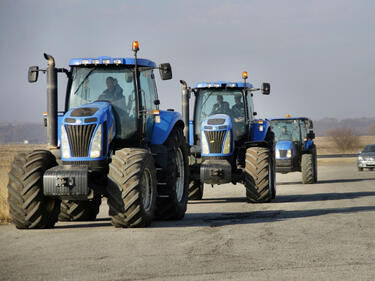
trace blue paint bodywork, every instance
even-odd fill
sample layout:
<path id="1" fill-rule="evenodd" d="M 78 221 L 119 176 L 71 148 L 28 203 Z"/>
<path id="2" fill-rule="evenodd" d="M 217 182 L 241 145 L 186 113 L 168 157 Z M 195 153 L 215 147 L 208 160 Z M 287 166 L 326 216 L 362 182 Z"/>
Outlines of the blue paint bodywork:
<path id="1" fill-rule="evenodd" d="M 289 159 L 294 158 L 295 154 L 293 143 L 292 141 L 286 140 L 281 140 L 283 141 L 278 141 L 275 146 L 275 150 L 279 150 L 277 151 L 284 150 L 291 150 L 291 157 L 280 157 L 277 159 Z"/>
<path id="2" fill-rule="evenodd" d="M 258 119 L 253 121 L 250 128 L 250 141 L 264 141 L 267 133 L 270 126 L 270 122 L 267 120 L 262 120 Z"/>
<path id="3" fill-rule="evenodd" d="M 151 141 L 152 144 L 163 144 L 167 139 L 177 122 L 180 122 L 183 127 L 183 123 L 181 114 L 177 112 L 171 111 L 162 111 L 161 109 L 160 114 L 161 123 L 155 123 L 154 126 Z"/>
<path id="4" fill-rule="evenodd" d="M 117 65 L 115 66 L 124 65 L 129 65 L 134 66 L 135 62 L 135 58 L 114 58 L 106 56 L 100 56 L 102 57 L 92 58 L 72 58 L 69 63 L 69 66 L 90 65 Z M 153 61 L 145 59 L 139 58 L 138 57 L 137 62 L 138 66 L 152 67 L 156 67 L 156 65 Z"/>
<path id="5" fill-rule="evenodd" d="M 204 156 L 216 157 L 219 156 L 229 156 L 233 154 L 234 147 L 233 136 L 231 135 L 232 127 L 232 121 L 230 117 L 228 115 L 224 114 L 216 114 L 208 117 L 204 120 L 202 121 L 201 128 L 201 132 L 208 131 L 226 131 L 226 133 L 222 143 L 221 153 L 211 153 L 205 154 L 203 153 L 203 149 L 201 147 L 201 155 Z M 225 140 L 229 135 L 231 138 L 229 153 L 225 154 L 223 152 Z M 208 121 L 212 119 L 225 119 L 225 123 L 218 125 L 212 125 L 208 124 Z M 203 146 L 203 139 L 201 140 L 202 144 Z M 225 126 L 227 128 L 222 128 Z"/>
<path id="6" fill-rule="evenodd" d="M 249 83 L 240 82 L 222 81 L 218 81 L 214 82 L 200 82 L 196 83 L 194 88 L 219 88 L 223 87 L 234 88 L 253 88 L 253 84 Z"/>
<path id="7" fill-rule="evenodd" d="M 71 109 L 62 116 L 61 115 L 58 119 L 59 128 L 58 133 L 59 144 L 61 145 L 61 126 L 71 125 L 74 126 L 80 126 L 84 125 L 95 124 L 96 126 L 93 136 L 90 142 L 89 153 L 90 154 L 92 142 L 99 125 L 107 121 L 107 131 L 105 132 L 103 131 L 104 127 L 102 127 L 102 152 L 105 144 L 108 147 L 104 150 L 108 152 L 109 145 L 113 139 L 116 133 L 114 116 L 112 111 L 112 107 L 109 103 L 105 102 L 94 102 L 77 107 Z M 71 116 L 71 112 L 79 108 L 99 108 L 93 115 L 89 116 L 79 117 Z M 63 158 L 63 152 L 61 153 L 62 161 L 95 161 L 107 159 L 107 155 L 102 155 L 97 158 L 83 157 L 79 157 Z M 87 118 L 93 118 L 94 116 L 98 120 L 94 122 L 87 122 Z M 108 140 L 106 144 L 103 143 L 103 135 L 107 133 L 107 140 Z M 66 122 L 67 118 L 75 120 L 75 123 L 70 122 Z"/>

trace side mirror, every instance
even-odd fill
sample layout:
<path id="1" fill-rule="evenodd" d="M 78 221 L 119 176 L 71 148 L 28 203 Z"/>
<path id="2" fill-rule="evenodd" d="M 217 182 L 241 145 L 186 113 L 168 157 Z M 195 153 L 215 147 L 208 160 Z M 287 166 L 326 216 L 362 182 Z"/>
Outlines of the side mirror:
<path id="1" fill-rule="evenodd" d="M 309 131 L 308 135 L 307 133 L 307 138 L 310 139 L 314 139 L 315 137 L 315 133 L 313 131 Z"/>
<path id="2" fill-rule="evenodd" d="M 268 83 L 263 83 L 262 86 L 262 94 L 267 95 L 271 94 L 270 93 L 270 84 Z"/>
<path id="3" fill-rule="evenodd" d="M 253 112 L 253 116 L 257 116 L 257 112 Z"/>
<path id="4" fill-rule="evenodd" d="M 159 65 L 159 69 L 160 75 L 162 80 L 168 80 L 172 79 L 172 72 L 171 67 L 169 63 L 164 63 Z"/>
<path id="5" fill-rule="evenodd" d="M 31 66 L 30 68 L 29 66 L 28 73 L 28 81 L 29 83 L 33 83 L 37 81 L 38 79 L 39 67 L 37 66 Z"/>
<path id="6" fill-rule="evenodd" d="M 160 100 L 156 99 L 155 101 L 154 99 L 154 105 L 160 105 Z"/>

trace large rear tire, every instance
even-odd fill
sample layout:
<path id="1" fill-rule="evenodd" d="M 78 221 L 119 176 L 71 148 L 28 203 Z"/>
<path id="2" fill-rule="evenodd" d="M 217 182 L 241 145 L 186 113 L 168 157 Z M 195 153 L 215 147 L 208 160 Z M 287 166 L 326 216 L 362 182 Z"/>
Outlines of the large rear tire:
<path id="1" fill-rule="evenodd" d="M 274 184 L 275 184 L 274 179 L 275 179 L 274 174 L 275 173 L 272 153 L 269 148 L 259 147 L 251 147 L 246 150 L 245 179 L 246 197 L 248 202 L 255 203 L 263 203 L 270 202 L 272 198 L 272 194 L 275 189 Z"/>
<path id="2" fill-rule="evenodd" d="M 43 193 L 43 176 L 45 171 L 57 165 L 56 160 L 50 151 L 44 150 L 36 150 L 30 153 L 25 153 L 17 154 L 11 166 L 11 171 L 9 172 L 8 195 L 8 201 L 10 208 L 10 214 L 15 225 L 20 229 L 33 229 L 52 228 L 57 221 L 60 208 L 60 201 L 49 197 L 45 197 Z"/>
<path id="3" fill-rule="evenodd" d="M 203 196 L 204 186 L 202 182 L 199 181 L 201 180 L 191 180 L 189 186 L 189 200 L 201 200 Z"/>
<path id="4" fill-rule="evenodd" d="M 305 184 L 313 184 L 314 182 L 314 164 L 313 155 L 311 154 L 303 154 L 302 157 L 301 161 L 302 179 L 302 183 Z"/>
<path id="5" fill-rule="evenodd" d="M 107 194 L 108 198 L 109 213 L 112 217 L 112 224 L 116 227 L 145 227 L 151 225 L 155 209 L 157 188 L 156 190 L 156 171 L 151 153 L 144 149 L 132 148 L 124 148 L 116 152 L 109 167 Z"/>
<path id="6" fill-rule="evenodd" d="M 182 129 L 178 127 L 175 127 L 166 141 L 165 144 L 168 149 L 168 168 L 165 172 L 164 180 L 168 191 L 167 197 L 161 197 L 157 199 L 156 217 L 159 219 L 168 220 L 178 220 L 184 217 L 187 207 L 189 183 L 189 177 L 188 154 L 187 147 Z"/>
<path id="7" fill-rule="evenodd" d="M 101 196 L 96 196 L 90 200 L 80 201 L 66 200 L 62 200 L 60 208 L 59 221 L 91 221 L 95 220 L 98 213 L 99 213 L 99 209 L 101 204 Z"/>

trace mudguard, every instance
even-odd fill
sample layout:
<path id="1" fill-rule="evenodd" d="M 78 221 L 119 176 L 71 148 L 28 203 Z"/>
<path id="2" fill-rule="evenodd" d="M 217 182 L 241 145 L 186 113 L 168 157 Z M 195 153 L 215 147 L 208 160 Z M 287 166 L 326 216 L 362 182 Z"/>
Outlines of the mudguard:
<path id="1" fill-rule="evenodd" d="M 313 146 L 313 141 L 310 139 L 308 139 L 308 140 L 304 142 L 304 149 L 305 151 L 309 151 Z"/>
<path id="2" fill-rule="evenodd" d="M 270 122 L 267 120 L 257 119 L 252 122 L 250 126 L 250 141 L 264 141 L 266 137 L 268 131 L 270 127 Z"/>
<path id="3" fill-rule="evenodd" d="M 155 122 L 152 136 L 151 140 L 151 144 L 162 144 L 166 141 L 172 130 L 177 123 L 181 124 L 181 125 L 183 129 L 184 124 L 182 120 L 182 117 L 180 113 L 172 111 L 164 111 L 160 110 L 160 123 Z"/>

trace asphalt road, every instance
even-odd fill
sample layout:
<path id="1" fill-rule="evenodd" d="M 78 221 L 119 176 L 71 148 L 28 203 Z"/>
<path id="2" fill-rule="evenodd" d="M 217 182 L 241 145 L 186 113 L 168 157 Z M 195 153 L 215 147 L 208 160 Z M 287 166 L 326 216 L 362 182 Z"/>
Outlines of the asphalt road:
<path id="1" fill-rule="evenodd" d="M 243 185 L 224 185 L 213 188 L 206 186 L 204 200 L 190 202 L 185 220 L 174 222 L 155 221 L 151 228 L 137 229 L 116 229 L 112 227 L 107 214 L 108 210 L 105 201 L 102 205 L 99 219 L 94 222 L 58 223 L 54 229 L 19 231 L 12 225 L 0 225 L 0 280 L 358 280 L 375 280 L 375 172 L 357 172 L 354 165 L 343 162 L 332 165 L 319 165 L 319 184 L 301 185 L 301 173 L 293 173 L 285 175 L 277 174 L 278 196 L 274 202 L 266 204 L 247 204 L 244 198 L 245 193 Z"/>

